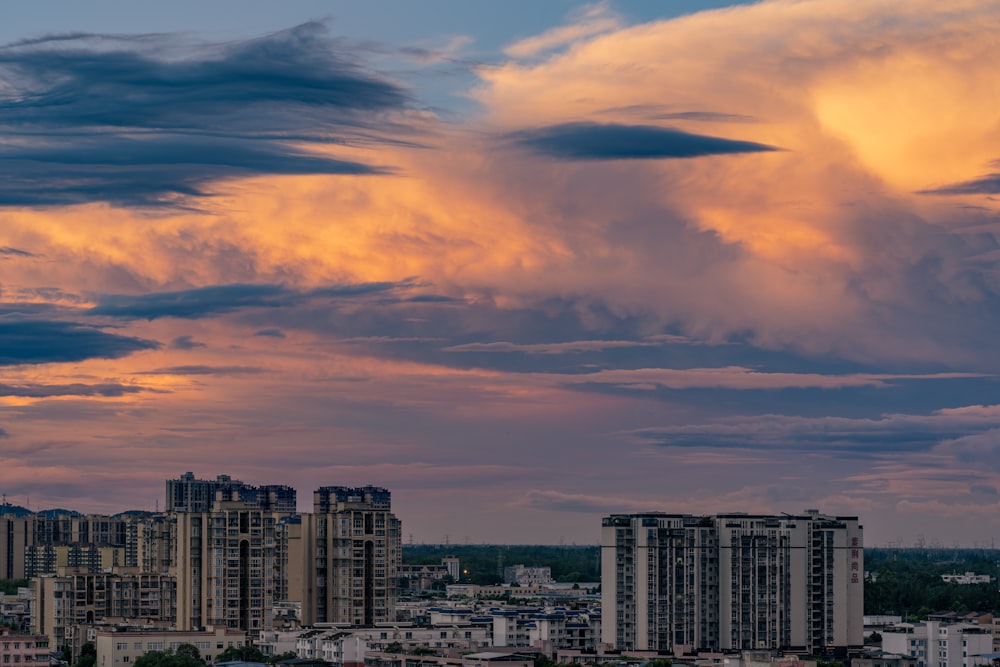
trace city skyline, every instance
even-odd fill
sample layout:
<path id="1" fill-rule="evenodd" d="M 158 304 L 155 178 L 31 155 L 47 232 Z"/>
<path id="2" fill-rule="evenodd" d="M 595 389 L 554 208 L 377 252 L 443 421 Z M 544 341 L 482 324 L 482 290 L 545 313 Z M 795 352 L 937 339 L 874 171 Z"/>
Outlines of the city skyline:
<path id="1" fill-rule="evenodd" d="M 992 2 L 773 0 L 756 3 L 619 1 L 354 3 L 182 2 L 139 9 L 119 0 L 12 2 L 0 31 L 0 488 L 10 503 L 106 514 L 163 504 L 163 481 L 186 472 L 300 489 L 373 485 L 391 490 L 405 543 L 598 543 L 603 515 L 657 511 L 698 514 L 820 511 L 859 517 L 869 547 L 894 543 L 991 544 L 1000 531 L 1000 358 L 995 337 L 1000 326 L 1000 105 L 996 104 L 999 7 Z"/>

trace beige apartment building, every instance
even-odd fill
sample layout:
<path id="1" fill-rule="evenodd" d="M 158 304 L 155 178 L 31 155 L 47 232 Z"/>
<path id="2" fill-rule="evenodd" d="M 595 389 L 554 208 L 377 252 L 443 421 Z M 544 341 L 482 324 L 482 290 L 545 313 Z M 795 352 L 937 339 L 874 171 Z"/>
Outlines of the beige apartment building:
<path id="1" fill-rule="evenodd" d="M 367 626 L 394 620 L 398 570 L 401 559 L 401 530 L 399 520 L 391 513 L 391 492 L 382 488 L 369 486 L 356 488 L 333 486 L 318 489 L 314 494 L 314 513 L 302 515 L 300 524 L 290 527 L 287 549 L 287 570 L 289 574 L 289 598 L 302 602 L 302 623 L 309 626 L 318 623 L 334 623 L 358 626 Z"/>
<path id="2" fill-rule="evenodd" d="M 189 644 L 195 646 L 203 659 L 211 665 L 217 656 L 224 650 L 231 647 L 241 647 L 248 643 L 247 633 L 223 627 L 212 627 L 195 631 L 159 630 L 120 626 L 97 629 L 94 641 L 98 667 L 130 667 L 138 657 L 152 651 L 164 651 L 175 650 L 182 644 Z"/>
<path id="3" fill-rule="evenodd" d="M 32 517 L 17 517 L 12 514 L 1 514 L 0 519 L 0 578 L 9 579 L 25 579 L 25 556 L 27 547 L 33 544 Z"/>
<path id="4" fill-rule="evenodd" d="M 602 641 L 620 650 L 669 651 L 673 652 L 770 649 L 817 650 L 831 646 L 854 647 L 863 645 L 863 539 L 857 517 L 831 517 L 812 510 L 800 515 L 763 516 L 735 513 L 701 517 L 658 513 L 606 516 L 602 528 Z"/>
<path id="5" fill-rule="evenodd" d="M 79 654 L 80 647 L 86 640 L 83 629 L 111 618 L 125 619 L 133 623 L 171 622 L 176 616 L 176 583 L 173 576 L 141 573 L 135 568 L 119 568 L 97 573 L 61 568 L 57 574 L 38 577 L 32 580 L 35 605 L 32 616 L 33 632 L 48 636 L 50 645 L 59 648 L 68 644 L 74 656 Z"/>
<path id="6" fill-rule="evenodd" d="M 177 627 L 182 630 L 213 626 L 257 632 L 270 626 L 275 587 L 275 528 L 282 515 L 252 506 L 227 491 L 217 491 L 217 498 L 210 511 L 176 513 L 176 556 L 173 568 L 177 581 Z"/>

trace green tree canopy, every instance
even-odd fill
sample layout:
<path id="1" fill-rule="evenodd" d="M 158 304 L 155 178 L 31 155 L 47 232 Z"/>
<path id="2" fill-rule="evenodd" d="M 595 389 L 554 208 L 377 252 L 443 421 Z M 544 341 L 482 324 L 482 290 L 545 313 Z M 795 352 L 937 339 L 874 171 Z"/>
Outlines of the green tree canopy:
<path id="1" fill-rule="evenodd" d="M 95 667 L 96 663 L 96 646 L 91 642 L 86 642 L 81 646 L 80 655 L 76 663 L 75 662 L 76 667 Z"/>
<path id="2" fill-rule="evenodd" d="M 151 651 L 136 659 L 133 667 L 205 667 L 206 663 L 202 658 L 199 650 L 194 645 L 185 643 L 178 646 L 176 650 L 170 649 L 163 651 Z"/>
<path id="3" fill-rule="evenodd" d="M 240 647 L 228 647 L 215 657 L 215 663 L 233 661 L 256 662 L 264 663 L 268 662 L 266 656 L 256 647 L 249 645 L 245 645 Z"/>

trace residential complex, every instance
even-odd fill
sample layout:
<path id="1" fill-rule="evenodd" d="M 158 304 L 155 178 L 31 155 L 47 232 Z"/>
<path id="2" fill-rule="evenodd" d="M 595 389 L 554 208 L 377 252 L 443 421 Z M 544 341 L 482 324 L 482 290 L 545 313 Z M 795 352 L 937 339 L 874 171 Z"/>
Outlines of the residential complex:
<path id="1" fill-rule="evenodd" d="M 657 513 L 606 516 L 602 528 L 602 603 L 605 614 L 602 641 L 620 650 L 642 650 L 681 653 L 702 650 L 794 649 L 814 652 L 829 647 L 861 647 L 863 639 L 863 540 L 857 517 L 830 517 L 813 510 L 800 515 L 759 516 L 736 513 L 710 516 L 677 515 Z"/>
<path id="2" fill-rule="evenodd" d="M 48 636 L 53 646 L 68 645 L 75 654 L 85 639 L 100 625 L 168 627 L 189 633 L 212 627 L 255 635 L 274 626 L 276 602 L 286 624 L 288 609 L 296 610 L 298 622 L 308 624 L 330 622 L 356 627 L 395 620 L 398 570 L 401 557 L 400 522 L 391 511 L 391 492 L 379 487 L 326 486 L 314 492 L 314 513 L 297 513 L 295 490 L 283 485 L 252 486 L 221 474 L 214 480 L 198 480 L 190 472 L 166 483 L 167 513 L 134 513 L 112 517 L 61 515 L 0 516 L 0 528 L 6 537 L 0 557 L 8 578 L 32 577 L 34 632 Z"/>

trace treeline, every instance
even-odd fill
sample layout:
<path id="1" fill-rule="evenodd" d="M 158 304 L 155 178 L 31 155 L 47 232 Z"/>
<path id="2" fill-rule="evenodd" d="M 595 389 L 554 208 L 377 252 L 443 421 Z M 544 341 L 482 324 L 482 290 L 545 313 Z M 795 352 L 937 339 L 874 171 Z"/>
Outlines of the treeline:
<path id="1" fill-rule="evenodd" d="M 865 570 L 872 576 L 865 584 L 865 614 L 897 614 L 909 620 L 920 620 L 930 613 L 941 611 L 971 611 L 1000 612 L 1000 594 L 996 579 L 1000 562 L 1000 549 L 888 549 L 870 548 L 865 550 Z M 967 572 L 990 575 L 995 580 L 988 584 L 957 584 L 943 581 L 940 575 Z"/>
<path id="2" fill-rule="evenodd" d="M 531 567 L 549 567 L 555 580 L 559 582 L 598 582 L 600 578 L 600 548 L 596 546 L 506 545 L 423 545 L 403 544 L 403 562 L 409 564 L 438 564 L 444 556 L 455 556 L 459 558 L 463 573 L 460 581 L 484 585 L 501 583 L 503 579 L 503 568 L 519 564 Z"/>

